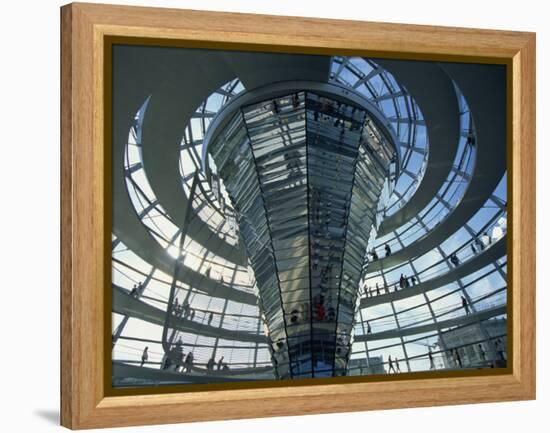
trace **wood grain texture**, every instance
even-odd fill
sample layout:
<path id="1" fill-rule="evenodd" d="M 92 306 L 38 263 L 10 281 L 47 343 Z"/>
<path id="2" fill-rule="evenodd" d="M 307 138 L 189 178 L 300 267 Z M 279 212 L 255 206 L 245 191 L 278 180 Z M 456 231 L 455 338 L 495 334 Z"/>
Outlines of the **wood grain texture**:
<path id="1" fill-rule="evenodd" d="M 529 39 L 523 48 L 513 58 L 513 88 L 512 155 L 513 174 L 512 179 L 513 244 L 514 252 L 512 256 L 513 270 L 512 278 L 514 327 L 513 331 L 514 375 L 527 393 L 535 399 L 535 367 L 536 357 L 535 344 L 536 286 L 535 282 L 536 262 L 535 258 L 536 238 L 536 185 L 535 108 L 536 104 L 535 85 L 535 37 Z"/>
<path id="2" fill-rule="evenodd" d="M 61 424 L 70 428 L 84 428 L 336 412 L 528 399 L 535 398 L 535 35 L 530 33 L 286 17 L 85 4 L 70 4 L 61 9 L 61 99 Z M 241 49 L 272 51 L 377 55 L 385 57 L 511 63 L 512 108 L 510 185 L 513 201 L 509 210 L 513 216 L 511 225 L 513 252 L 509 265 L 511 270 L 513 370 L 510 374 L 454 378 L 440 378 L 293 387 L 266 388 L 118 397 L 106 397 L 104 386 L 103 275 L 106 267 L 103 252 L 105 202 L 103 194 L 105 184 L 103 62 L 104 36 L 146 37 L 174 43 L 196 41 Z"/>
<path id="3" fill-rule="evenodd" d="M 71 124 L 72 104 L 72 10 L 64 7 L 61 11 L 61 27 L 62 31 L 61 46 L 61 81 L 60 85 L 61 95 L 61 173 L 60 177 L 61 181 L 61 226 L 60 234 L 61 256 L 60 261 L 61 301 L 61 370 L 60 378 L 61 400 L 61 424 L 71 427 L 70 420 L 66 415 L 73 413 L 73 400 L 76 396 L 72 373 L 73 353 L 72 338 L 73 334 L 72 311 L 72 203 L 73 199 L 72 190 L 72 131 Z"/>

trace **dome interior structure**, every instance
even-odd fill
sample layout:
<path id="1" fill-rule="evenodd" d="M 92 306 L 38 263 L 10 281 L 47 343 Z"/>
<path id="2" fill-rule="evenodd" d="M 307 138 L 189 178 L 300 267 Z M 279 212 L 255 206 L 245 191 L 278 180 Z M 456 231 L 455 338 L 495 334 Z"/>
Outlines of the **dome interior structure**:
<path id="1" fill-rule="evenodd" d="M 475 370 L 507 367 L 507 245 L 506 70 L 502 66 L 294 54 L 264 53 L 118 45 L 113 48 L 113 114 L 112 353 L 113 387 L 290 380 L 340 376 L 369 376 L 447 370 Z"/>

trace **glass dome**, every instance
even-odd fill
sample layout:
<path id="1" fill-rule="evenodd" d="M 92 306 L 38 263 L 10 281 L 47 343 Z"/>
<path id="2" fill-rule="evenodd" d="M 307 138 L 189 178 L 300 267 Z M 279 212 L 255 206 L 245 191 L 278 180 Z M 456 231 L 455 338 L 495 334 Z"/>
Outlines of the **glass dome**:
<path id="1" fill-rule="evenodd" d="M 361 376 L 437 370 L 466 370 L 507 366 L 507 184 L 505 159 L 493 156 L 503 152 L 505 143 L 498 140 L 499 125 L 479 107 L 480 98 L 491 101 L 491 92 L 475 81 L 475 64 L 468 75 L 448 64 L 342 57 L 240 53 L 242 59 L 230 69 L 220 53 L 210 52 L 197 60 L 203 67 L 172 84 L 177 93 L 148 86 L 126 124 L 125 143 L 118 143 L 122 163 L 112 170 L 125 196 L 114 204 L 112 244 L 112 338 L 113 386 L 125 386 L 270 380 L 338 375 Z M 292 328 L 307 316 L 309 334 L 330 326 L 336 339 L 322 350 L 314 343 L 291 345 Z M 325 93 L 305 89 L 264 97 L 240 104 L 247 96 L 286 80 L 316 82 Z M 313 284 L 315 258 L 322 242 L 338 270 L 332 276 Z M 278 314 L 269 305 L 275 275 L 280 283 L 293 280 L 294 300 L 302 290 L 307 301 L 289 302 L 279 290 Z M 252 222 L 261 208 L 251 207 L 250 200 L 261 200 L 270 235 L 267 243 L 255 247 L 265 226 Z M 317 175 L 311 165 L 318 140 L 335 152 L 318 160 L 327 165 Z M 320 236 L 326 221 L 327 233 L 339 226 L 349 231 L 347 246 Z M 326 93 L 331 85 L 365 101 L 362 107 Z M 352 165 L 335 155 L 357 138 Z M 246 146 L 252 147 L 252 165 L 235 165 L 229 176 L 227 161 L 246 160 Z M 341 319 L 347 315 L 346 329 L 328 317 L 332 302 Z M 304 353 L 317 353 L 318 366 L 305 369 Z M 353 248 L 354 271 L 344 272 L 343 261 Z M 165 114 L 167 101 L 181 104 L 181 111 Z M 333 188 L 330 198 L 315 186 L 316 180 Z M 347 286 L 352 287 L 347 312 L 341 297 Z M 365 184 L 365 195 L 353 202 L 353 190 Z M 322 286 L 324 314 L 320 315 L 317 289 Z M 277 336 L 279 328 L 285 330 L 284 355 Z M 328 181 L 337 166 L 345 168 L 336 180 Z M 386 171 L 372 168 L 386 157 Z M 364 170 L 355 163 L 370 154 Z M 264 265 L 266 255 L 274 258 L 272 269 Z M 369 130 L 367 120 L 375 111 L 377 116 Z M 297 374 L 282 374 L 284 364 Z M 254 194 L 248 185 L 260 179 Z M 502 80 L 502 71 L 495 69 L 495 80 Z M 241 108 L 224 117 L 234 104 Z M 426 97 L 440 91 L 440 100 Z M 349 203 L 357 203 L 368 218 Z M 338 191 L 343 192 L 340 214 Z M 301 232 L 309 242 L 299 243 Z M 302 332 L 293 338 L 305 342 Z M 253 152 L 266 154 L 264 161 Z M 232 149 L 226 156 L 219 150 Z"/>

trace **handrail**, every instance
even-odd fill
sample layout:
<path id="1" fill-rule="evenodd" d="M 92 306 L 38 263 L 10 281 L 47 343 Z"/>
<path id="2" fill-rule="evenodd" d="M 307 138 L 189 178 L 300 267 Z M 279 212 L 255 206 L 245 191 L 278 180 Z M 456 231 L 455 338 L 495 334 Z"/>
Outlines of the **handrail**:
<path id="1" fill-rule="evenodd" d="M 482 252 L 473 257 L 469 260 L 465 261 L 458 267 L 450 269 L 434 278 L 420 282 L 413 286 L 395 291 L 395 285 L 393 291 L 389 291 L 390 285 L 386 294 L 385 286 L 380 287 L 380 295 L 373 295 L 371 290 L 371 296 L 361 298 L 360 304 L 360 308 L 365 308 L 381 304 L 387 302 L 399 300 L 418 295 L 436 289 L 465 276 L 469 275 L 495 261 L 506 253 L 507 241 L 507 237 L 504 236 Z M 506 266 L 503 263 L 500 267 Z M 495 272 L 491 270 L 489 273 Z"/>
<path id="2" fill-rule="evenodd" d="M 380 332 L 355 336 L 355 341 L 358 342 L 380 340 L 418 334 L 438 329 L 450 328 L 450 327 L 475 323 L 479 321 L 485 320 L 508 313 L 506 305 L 502 305 L 502 306 L 491 308 L 467 315 L 464 315 L 454 318 L 436 322 L 425 325 L 421 325 L 414 327 L 395 329 Z"/>

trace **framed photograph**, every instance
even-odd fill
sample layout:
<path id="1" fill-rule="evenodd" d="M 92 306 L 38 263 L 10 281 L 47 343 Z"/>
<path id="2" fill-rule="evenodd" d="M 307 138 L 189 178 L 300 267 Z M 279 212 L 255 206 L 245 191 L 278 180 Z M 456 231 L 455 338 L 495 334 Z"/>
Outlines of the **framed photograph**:
<path id="1" fill-rule="evenodd" d="M 61 256 L 61 423 L 74 429 L 529 399 L 535 399 L 535 35 L 530 33 L 72 3 L 62 8 Z"/>

